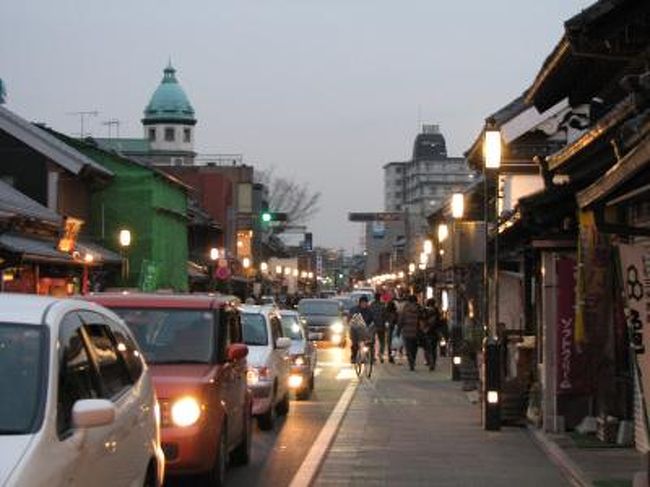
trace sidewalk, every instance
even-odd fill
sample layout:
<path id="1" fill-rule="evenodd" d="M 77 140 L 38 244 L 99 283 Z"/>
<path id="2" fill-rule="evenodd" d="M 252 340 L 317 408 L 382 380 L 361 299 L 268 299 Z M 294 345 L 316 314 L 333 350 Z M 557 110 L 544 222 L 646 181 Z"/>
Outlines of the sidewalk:
<path id="1" fill-rule="evenodd" d="M 541 447 L 560 467 L 566 474 L 576 480 L 576 484 L 588 486 L 632 486 L 636 474 L 643 470 L 643 456 L 633 448 L 581 446 L 569 435 L 563 434 L 545 434 L 538 430 L 531 429 L 531 433 Z M 641 485 L 648 485 L 647 481 Z M 640 477 L 637 481 L 641 481 Z"/>
<path id="2" fill-rule="evenodd" d="M 422 365 L 413 373 L 406 366 L 386 364 L 378 366 L 371 381 L 364 380 L 360 383 L 346 416 L 325 460 L 315 483 L 317 487 L 338 486 L 418 486 L 556 486 L 569 485 L 560 471 L 536 445 L 527 430 L 522 428 L 505 428 L 498 432 L 486 432 L 481 428 L 479 407 L 470 403 L 457 382 L 449 381 L 449 361 L 443 358 L 439 366 L 442 370 L 431 373 Z"/>

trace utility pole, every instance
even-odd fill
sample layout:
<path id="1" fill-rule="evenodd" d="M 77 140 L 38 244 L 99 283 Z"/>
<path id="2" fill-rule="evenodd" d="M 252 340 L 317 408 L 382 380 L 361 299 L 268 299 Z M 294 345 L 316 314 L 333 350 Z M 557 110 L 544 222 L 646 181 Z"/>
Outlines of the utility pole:
<path id="1" fill-rule="evenodd" d="M 111 139 L 112 137 L 112 128 L 115 127 L 116 129 L 116 138 L 118 138 L 119 140 L 120 135 L 119 130 L 121 122 L 120 120 L 116 119 L 110 119 L 103 122 L 101 124 L 108 127 L 108 138 Z"/>
<path id="2" fill-rule="evenodd" d="M 85 135 L 85 123 L 86 117 L 91 117 L 91 116 L 95 117 L 99 115 L 99 112 L 95 110 L 96 111 L 83 111 L 69 112 L 68 115 L 78 116 L 80 119 L 80 139 L 83 139 Z"/>

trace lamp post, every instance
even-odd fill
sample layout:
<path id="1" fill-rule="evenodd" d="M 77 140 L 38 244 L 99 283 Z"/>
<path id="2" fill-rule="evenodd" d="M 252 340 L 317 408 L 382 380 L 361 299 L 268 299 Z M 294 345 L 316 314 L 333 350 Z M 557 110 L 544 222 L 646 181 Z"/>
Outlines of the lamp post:
<path id="1" fill-rule="evenodd" d="M 501 133 L 495 128 L 493 120 L 488 122 L 484 135 L 483 149 L 484 163 L 484 202 L 485 236 L 484 275 L 484 318 L 486 325 L 486 337 L 484 341 L 483 360 L 484 371 L 483 376 L 483 423 L 486 430 L 500 430 L 500 371 L 498 345 L 495 336 L 499 313 L 498 300 L 498 209 L 499 188 L 498 173 L 501 163 Z M 488 293 L 489 283 L 488 245 L 489 241 L 488 227 L 489 219 L 489 210 L 488 177 L 492 171 L 496 181 L 495 213 L 496 217 L 494 241 L 494 281 L 495 303 L 495 315 L 493 325 L 490 318 Z"/>
<path id="2" fill-rule="evenodd" d="M 127 285 L 129 277 L 130 272 L 129 265 L 128 250 L 131 244 L 132 240 L 132 235 L 130 230 L 126 229 L 121 229 L 119 233 L 119 242 L 121 250 L 122 256 L 122 279 L 123 285 Z"/>
<path id="3" fill-rule="evenodd" d="M 451 200 L 452 222 L 452 240 L 451 244 L 452 282 L 454 305 L 452 328 L 450 335 L 452 338 L 452 347 L 453 355 L 451 367 L 452 380 L 460 380 L 460 366 L 462 362 L 461 356 L 457 353 L 456 348 L 462 339 L 462 329 L 459 321 L 459 294 L 456 276 L 456 244 L 458 240 L 456 233 L 456 220 L 463 218 L 464 214 L 464 197 L 462 193 L 454 193 Z M 440 297 L 444 305 L 444 300 L 445 294 Z M 448 293 L 446 306 L 449 308 Z"/>

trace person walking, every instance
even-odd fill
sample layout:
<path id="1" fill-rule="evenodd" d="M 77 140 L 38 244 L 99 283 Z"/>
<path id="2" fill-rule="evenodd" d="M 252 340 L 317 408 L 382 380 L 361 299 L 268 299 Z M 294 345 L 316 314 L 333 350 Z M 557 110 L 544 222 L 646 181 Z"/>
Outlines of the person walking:
<path id="1" fill-rule="evenodd" d="M 388 350 L 388 359 L 390 363 L 395 363 L 395 359 L 394 355 L 398 352 L 394 350 L 392 345 L 393 343 L 393 338 L 397 333 L 396 329 L 398 321 L 398 313 L 396 305 L 394 300 L 390 300 L 386 305 L 386 312 L 385 319 L 388 326 L 387 336 L 386 338 Z"/>
<path id="2" fill-rule="evenodd" d="M 422 328 L 426 360 L 430 371 L 434 370 L 436 365 L 438 344 L 440 337 L 440 333 L 442 326 L 442 314 L 435 300 L 432 298 L 427 301 L 423 314 Z"/>
<path id="3" fill-rule="evenodd" d="M 384 358 L 386 334 L 386 327 L 385 323 L 386 311 L 384 303 L 382 302 L 380 293 L 375 293 L 374 300 L 370 305 L 370 311 L 372 315 L 372 319 L 375 326 L 375 331 L 376 337 L 379 343 L 379 358 L 381 363 L 384 363 Z"/>
<path id="4" fill-rule="evenodd" d="M 403 308 L 398 320 L 398 328 L 405 346 L 410 370 L 415 371 L 415 363 L 418 347 L 418 333 L 420 317 L 420 308 L 415 295 L 410 294 Z"/>

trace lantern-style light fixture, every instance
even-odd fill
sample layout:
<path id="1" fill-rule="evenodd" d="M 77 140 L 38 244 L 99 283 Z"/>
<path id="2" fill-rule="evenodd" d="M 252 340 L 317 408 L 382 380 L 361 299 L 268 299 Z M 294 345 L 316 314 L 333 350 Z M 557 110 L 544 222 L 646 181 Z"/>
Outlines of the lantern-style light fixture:
<path id="1" fill-rule="evenodd" d="M 244 257 L 242 260 L 242 265 L 244 269 L 248 269 L 250 268 L 252 263 L 250 258 L 248 257 Z"/>
<path id="2" fill-rule="evenodd" d="M 119 233 L 119 240 L 120 246 L 125 248 L 130 246 L 131 242 L 131 231 L 127 229 L 121 229 Z"/>
<path id="3" fill-rule="evenodd" d="M 423 252 L 428 255 L 431 255 L 433 252 L 433 243 L 430 239 L 426 239 L 423 243 Z"/>
<path id="4" fill-rule="evenodd" d="M 438 237 L 438 241 L 441 242 L 445 241 L 448 238 L 449 234 L 449 230 L 447 225 L 448 224 L 442 223 L 438 225 L 437 233 Z"/>
<path id="5" fill-rule="evenodd" d="M 218 248 L 214 248 L 214 247 L 210 249 L 210 258 L 212 261 L 216 261 L 219 257 L 219 252 Z"/>
<path id="6" fill-rule="evenodd" d="M 451 203 L 452 215 L 454 219 L 462 218 L 464 214 L 464 195 L 461 193 L 453 193 Z"/>
<path id="7" fill-rule="evenodd" d="M 260 269 L 262 273 L 267 273 L 269 269 L 268 263 L 264 262 L 263 261 L 260 265 Z"/>
<path id="8" fill-rule="evenodd" d="M 500 169 L 502 152 L 501 137 L 500 130 L 490 129 L 485 129 L 483 148 L 483 152 L 485 167 L 487 169 Z"/>
<path id="9" fill-rule="evenodd" d="M 416 268 L 416 264 L 414 263 L 410 263 L 408 267 L 409 274 L 413 274 L 415 272 Z"/>

